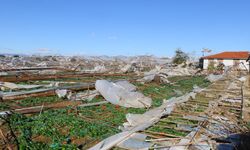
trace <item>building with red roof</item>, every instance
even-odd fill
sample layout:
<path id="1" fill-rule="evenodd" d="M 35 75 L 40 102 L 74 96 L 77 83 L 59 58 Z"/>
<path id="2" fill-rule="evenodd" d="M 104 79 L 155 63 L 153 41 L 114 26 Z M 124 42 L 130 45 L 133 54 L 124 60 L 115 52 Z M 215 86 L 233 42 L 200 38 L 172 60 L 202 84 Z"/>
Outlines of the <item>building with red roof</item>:
<path id="1" fill-rule="evenodd" d="M 223 66 L 228 66 L 226 67 L 234 66 L 238 68 L 238 69 L 245 70 L 249 70 L 250 67 L 249 62 L 250 52 L 248 51 L 237 51 L 233 52 L 229 51 L 231 52 L 222 52 L 217 54 L 201 57 L 201 58 L 203 69 L 207 69 L 210 67 L 208 66 L 214 65 L 214 67 L 218 66 L 219 64 L 223 64 Z"/>

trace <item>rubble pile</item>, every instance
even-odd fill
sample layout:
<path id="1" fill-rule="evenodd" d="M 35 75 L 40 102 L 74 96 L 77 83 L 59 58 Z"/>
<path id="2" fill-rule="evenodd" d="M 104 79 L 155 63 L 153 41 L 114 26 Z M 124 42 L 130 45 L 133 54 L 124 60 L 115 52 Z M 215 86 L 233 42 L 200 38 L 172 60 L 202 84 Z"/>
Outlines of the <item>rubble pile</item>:
<path id="1" fill-rule="evenodd" d="M 191 62 L 187 62 L 189 63 L 186 63 L 178 65 L 173 65 L 157 66 L 153 69 L 148 72 L 145 72 L 143 78 L 138 80 L 140 82 L 146 83 L 155 80 L 161 83 L 169 83 L 168 79 L 167 79 L 168 77 L 177 76 L 188 76 L 198 74 L 196 73 L 200 71 L 200 69 L 197 69 Z"/>
<path id="2" fill-rule="evenodd" d="M 27 118 L 18 116 L 11 120 L 22 119 L 18 125 L 23 126 L 14 130 L 17 134 L 27 132 L 19 130 L 24 126 L 33 125 L 28 128 L 40 132 L 40 126 L 48 128 L 47 133 L 51 127 L 54 131 L 46 138 L 62 136 L 60 143 L 68 143 L 64 140 L 65 135 L 69 135 L 66 139 L 75 143 L 77 139 L 82 143 L 86 142 L 87 147 L 82 149 L 102 150 L 119 148 L 128 149 L 212 149 L 217 146 L 224 146 L 219 141 L 228 142 L 222 137 L 229 137 L 233 134 L 249 130 L 241 119 L 249 120 L 249 94 L 249 87 L 250 77 L 238 73 L 234 75 L 230 70 L 220 74 L 209 74 L 205 76 L 201 70 L 196 67 L 195 63 L 186 61 L 178 65 L 173 63 L 173 59 L 150 56 L 137 56 L 131 57 L 119 56 L 113 57 L 103 56 L 0 56 L 0 105 L 0 117 L 5 117 L 14 113 L 22 115 L 31 114 L 26 117 L 36 117 L 29 120 L 27 125 Z M 0 143 L 13 143 L 12 139 L 5 139 L 6 133 L 1 134 L 3 128 L 0 122 Z M 62 128 L 67 134 L 63 135 L 59 135 Z M 55 132 L 61 123 L 60 131 Z M 43 143 L 50 147 L 52 143 Z M 229 141 L 230 148 L 234 143 Z M 54 121 L 55 125 L 50 124 Z"/>
<path id="3" fill-rule="evenodd" d="M 21 55 L 2 55 L 0 61 L 0 69 L 4 70 L 5 69 L 20 68 L 43 67 L 56 67 L 74 71 L 79 71 L 93 73 L 98 73 L 111 72 L 122 73 L 139 72 L 152 69 L 156 66 L 165 64 L 171 62 L 171 59 L 167 58 L 160 58 L 152 56 L 133 56 L 129 57 L 125 56 L 116 56 L 112 57 L 106 56 L 43 56 L 35 55 L 31 56 Z M 49 73 L 52 71 L 43 70 L 44 73 Z"/>

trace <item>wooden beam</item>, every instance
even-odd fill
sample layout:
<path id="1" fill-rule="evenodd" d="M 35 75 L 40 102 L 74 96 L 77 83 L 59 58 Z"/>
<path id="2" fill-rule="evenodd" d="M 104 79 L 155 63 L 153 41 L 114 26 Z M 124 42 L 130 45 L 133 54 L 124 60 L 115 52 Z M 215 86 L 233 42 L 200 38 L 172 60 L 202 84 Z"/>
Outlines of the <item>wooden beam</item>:
<path id="1" fill-rule="evenodd" d="M 70 86 L 58 87 L 46 89 L 33 90 L 31 91 L 17 92 L 2 94 L 1 96 L 1 100 L 4 101 L 14 100 L 18 100 L 30 97 L 38 97 L 49 96 L 56 95 L 55 91 L 58 89 L 64 89 L 74 91 L 86 90 L 90 89 L 94 89 L 95 87 L 94 83 L 84 83 L 86 84 L 74 85 Z"/>
<path id="2" fill-rule="evenodd" d="M 159 132 L 155 132 L 147 130 L 146 130 L 142 132 L 149 133 L 155 135 L 159 135 L 167 137 L 180 138 L 183 136 L 179 136 L 165 133 Z"/>
<path id="3" fill-rule="evenodd" d="M 74 78 L 91 77 L 96 77 L 101 76 L 105 77 L 110 76 L 130 76 L 132 75 L 137 76 L 134 74 L 113 74 L 95 73 L 66 73 L 62 74 L 46 74 L 38 75 L 40 74 L 23 75 L 10 75 L 0 76 L 0 81 L 5 82 L 22 82 L 26 81 L 43 80 L 53 80 L 57 79 Z"/>
<path id="4" fill-rule="evenodd" d="M 0 69 L 0 71 L 4 72 L 13 71 L 25 71 L 40 70 L 70 70 L 68 69 L 57 67 L 30 67 L 28 68 L 12 68 L 4 69 Z"/>
<path id="5" fill-rule="evenodd" d="M 104 101 L 93 103 L 82 104 L 82 102 L 80 101 L 62 101 L 64 102 L 59 102 L 47 105 L 43 105 L 30 107 L 22 108 L 9 111 L 6 111 L 0 112 L 0 115 L 4 115 L 8 113 L 11 113 L 11 111 L 23 114 L 29 114 L 38 113 L 45 110 L 52 109 L 57 109 L 66 107 L 70 106 L 83 107 L 95 106 L 109 103 L 108 101 Z"/>

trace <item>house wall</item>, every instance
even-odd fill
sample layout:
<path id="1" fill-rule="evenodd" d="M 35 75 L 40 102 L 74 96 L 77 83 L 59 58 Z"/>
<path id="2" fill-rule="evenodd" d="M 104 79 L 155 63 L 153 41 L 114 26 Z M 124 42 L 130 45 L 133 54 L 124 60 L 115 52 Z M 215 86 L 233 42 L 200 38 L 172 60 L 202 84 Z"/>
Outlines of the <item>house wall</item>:
<path id="1" fill-rule="evenodd" d="M 209 65 L 208 59 L 204 59 L 203 62 L 203 69 L 207 69 L 208 67 L 208 63 Z"/>
<path id="2" fill-rule="evenodd" d="M 219 64 L 219 62 L 223 61 L 222 60 L 214 59 L 204 59 L 203 62 L 203 69 L 207 69 L 210 61 L 214 61 L 215 62 L 215 66 Z M 247 68 L 249 71 L 249 66 L 247 62 L 245 61 L 247 60 L 239 60 L 240 65 L 239 63 L 240 70 L 241 69 L 245 70 Z M 224 65 L 227 66 L 233 66 L 234 64 L 234 60 L 232 59 L 227 59 L 223 60 Z M 243 64 L 240 63 L 242 62 Z"/>

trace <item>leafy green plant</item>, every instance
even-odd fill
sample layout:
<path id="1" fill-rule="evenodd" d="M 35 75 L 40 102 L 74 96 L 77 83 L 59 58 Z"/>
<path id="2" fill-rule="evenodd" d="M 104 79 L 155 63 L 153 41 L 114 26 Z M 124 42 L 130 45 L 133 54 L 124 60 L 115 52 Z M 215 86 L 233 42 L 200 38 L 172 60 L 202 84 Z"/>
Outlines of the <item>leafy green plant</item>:
<path id="1" fill-rule="evenodd" d="M 154 127 L 150 127 L 148 130 L 150 131 L 164 133 L 170 134 L 178 136 L 186 136 L 187 134 L 187 133 L 174 130 L 175 129 L 163 128 L 165 127 L 152 126 Z"/>
<path id="2" fill-rule="evenodd" d="M 47 97 L 32 97 L 26 98 L 22 100 L 19 101 L 19 105 L 22 106 L 31 106 L 40 105 L 44 103 L 50 103 L 62 101 L 62 99 L 61 99 L 56 96 L 49 96 Z"/>
<path id="3" fill-rule="evenodd" d="M 6 103 L 1 102 L 0 105 L 0 109 L 1 111 L 10 109 L 10 106 Z"/>

